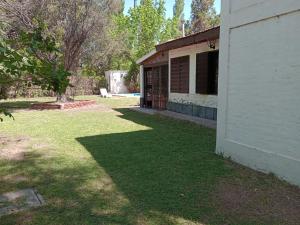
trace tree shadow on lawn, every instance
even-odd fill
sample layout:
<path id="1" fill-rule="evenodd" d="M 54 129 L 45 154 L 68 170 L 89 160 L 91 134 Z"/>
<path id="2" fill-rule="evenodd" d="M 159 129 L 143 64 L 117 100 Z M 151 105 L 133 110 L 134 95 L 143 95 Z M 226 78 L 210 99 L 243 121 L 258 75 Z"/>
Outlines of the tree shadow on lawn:
<path id="1" fill-rule="evenodd" d="M 21 176 L 27 179 L 17 180 L 11 179 L 3 181 L 1 174 L 4 171 L 0 171 L 0 193 L 2 193 L 29 188 L 36 188 L 38 192 L 42 195 L 46 202 L 45 206 L 1 217 L 0 220 L 0 225 L 28 224 L 59 225 L 88 224 L 106 225 L 111 224 L 115 225 L 136 224 L 134 220 L 134 216 L 131 217 L 127 215 L 134 215 L 127 202 L 122 200 L 122 198 L 110 181 L 103 174 L 99 173 L 99 166 L 89 164 L 84 161 L 76 163 L 72 162 L 67 166 L 65 159 L 55 158 L 49 158 L 45 160 L 45 155 L 31 152 L 27 154 L 26 160 L 12 163 L 7 161 L 0 161 L 0 167 L 13 177 L 17 176 Z M 107 187 L 103 188 L 106 183 Z"/>
<path id="2" fill-rule="evenodd" d="M 133 206 L 145 214 L 149 212 L 155 212 L 175 218 L 180 218 L 202 224 L 293 224 L 299 217 L 296 212 L 300 208 L 296 206 L 300 201 L 299 189 L 289 185 L 272 176 L 256 172 L 230 162 L 215 154 L 215 131 L 195 125 L 156 116 L 149 116 L 123 109 L 117 109 L 121 114 L 121 118 L 146 126 L 149 130 L 86 137 L 82 137 L 77 139 L 92 155 L 97 162 L 109 174 L 119 190 L 127 197 Z M 277 200 L 281 200 L 287 197 L 298 199 L 294 201 L 287 200 L 282 204 L 275 204 Z M 230 206 L 236 207 L 239 203 L 242 208 L 236 216 Z M 239 191 L 236 195 L 229 196 L 225 193 Z M 274 184 L 278 187 L 275 196 L 274 193 Z M 239 200 L 239 195 L 243 200 Z M 289 214 L 289 209 L 293 211 Z M 173 224 L 169 222 L 164 224 Z"/>
<path id="3" fill-rule="evenodd" d="M 220 210 L 217 206 L 219 199 L 215 199 L 215 191 L 222 180 L 227 179 L 224 186 L 228 185 L 228 179 L 236 188 L 236 182 L 231 178 L 236 176 L 237 169 L 225 160 L 214 154 L 215 142 L 215 131 L 190 124 L 169 119 L 151 116 L 120 109 L 121 118 L 146 126 L 148 130 L 76 138 L 90 154 L 85 154 L 84 149 L 64 149 L 46 149 L 27 153 L 23 161 L 10 162 L 0 159 L 0 193 L 33 187 L 45 198 L 46 205 L 40 208 L 0 218 L 0 225 L 28 224 L 59 225 L 87 224 L 108 225 L 161 225 L 194 224 L 190 221 L 200 224 L 283 224 L 279 219 L 273 223 L 267 218 L 257 217 L 257 221 L 252 214 L 243 221 L 240 217 L 245 217 L 245 211 L 239 212 L 238 216 Z M 266 175 L 260 175 L 245 168 L 251 191 L 262 186 L 274 189 L 277 185 L 284 187 L 281 182 Z M 272 210 L 266 212 L 264 208 L 259 208 L 261 214 L 275 215 Z M 281 193 L 275 193 L 284 198 L 287 190 L 283 188 Z M 255 201 L 257 205 L 269 204 Z M 3 182 L 2 177 L 9 175 Z M 226 203 L 228 196 L 222 199 Z M 291 200 L 296 195 L 290 194 Z M 245 180 L 238 180 L 241 184 Z M 228 204 L 228 209 L 233 205 Z M 241 201 L 237 201 L 238 207 Z M 269 183 L 265 185 L 266 179 Z M 23 179 L 14 179 L 18 177 Z"/>
<path id="4" fill-rule="evenodd" d="M 16 100 L 18 101 L 11 100 L 13 101 L 1 102 L 0 103 L 0 108 L 4 108 L 10 111 L 11 112 L 13 112 L 19 110 L 30 109 L 30 108 L 32 104 L 41 103 L 38 101 L 20 101 Z"/>
<path id="5" fill-rule="evenodd" d="M 99 165 L 103 167 L 110 176 L 120 191 L 125 194 L 132 204 L 143 213 L 153 211 L 168 215 L 172 217 L 203 223 L 219 221 L 219 216 L 214 207 L 211 194 L 218 179 L 231 173 L 229 168 L 221 157 L 214 154 L 215 146 L 215 131 L 190 124 L 155 117 L 147 116 L 137 113 L 130 112 L 124 109 L 117 109 L 121 114 L 121 118 L 149 127 L 149 130 L 124 133 L 119 133 L 87 137 L 82 137 L 77 139 L 92 155 Z"/>

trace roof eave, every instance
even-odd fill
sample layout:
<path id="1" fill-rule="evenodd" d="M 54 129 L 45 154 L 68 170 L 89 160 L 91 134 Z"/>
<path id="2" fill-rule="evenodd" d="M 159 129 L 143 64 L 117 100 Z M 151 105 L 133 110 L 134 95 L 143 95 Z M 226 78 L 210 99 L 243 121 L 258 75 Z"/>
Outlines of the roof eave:
<path id="1" fill-rule="evenodd" d="M 157 52 L 162 51 L 166 51 L 191 45 L 201 43 L 210 40 L 214 40 L 219 39 L 220 35 L 220 27 L 217 27 L 201 32 L 188 36 L 177 39 L 160 44 L 156 46 L 156 50 Z"/>
<path id="2" fill-rule="evenodd" d="M 146 60 L 157 53 L 158 51 L 155 49 L 153 50 L 147 54 L 141 57 L 141 58 L 136 61 L 136 63 L 140 65 L 141 64 Z"/>

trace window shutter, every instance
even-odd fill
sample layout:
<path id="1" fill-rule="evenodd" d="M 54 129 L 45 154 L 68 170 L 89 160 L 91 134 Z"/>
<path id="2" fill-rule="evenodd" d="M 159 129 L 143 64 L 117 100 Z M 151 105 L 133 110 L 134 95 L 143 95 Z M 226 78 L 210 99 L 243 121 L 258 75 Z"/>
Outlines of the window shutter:
<path id="1" fill-rule="evenodd" d="M 180 93 L 189 93 L 189 56 L 185 56 L 180 58 L 181 62 L 180 65 L 181 66 L 180 71 Z"/>
<path id="2" fill-rule="evenodd" d="M 209 93 L 208 92 L 208 52 L 204 52 L 206 53 L 197 54 L 196 59 L 196 93 L 205 94 Z"/>
<path id="3" fill-rule="evenodd" d="M 171 61 L 171 92 L 176 93 L 188 93 L 189 91 L 189 56 L 183 56 L 185 57 L 172 58 Z"/>
<path id="4" fill-rule="evenodd" d="M 172 58 L 171 61 L 171 92 L 177 92 L 179 89 L 179 62 L 178 58 Z"/>

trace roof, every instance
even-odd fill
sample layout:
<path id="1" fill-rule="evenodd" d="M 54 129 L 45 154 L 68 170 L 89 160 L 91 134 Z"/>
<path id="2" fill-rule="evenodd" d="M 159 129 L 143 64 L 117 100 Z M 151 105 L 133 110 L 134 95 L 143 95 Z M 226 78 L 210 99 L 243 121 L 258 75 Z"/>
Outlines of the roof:
<path id="1" fill-rule="evenodd" d="M 219 26 L 205 31 L 200 32 L 187 36 L 176 39 L 169 41 L 156 45 L 156 48 L 157 49 L 153 50 L 136 61 L 137 64 L 141 64 L 149 58 L 155 55 L 160 52 L 166 51 L 187 46 L 204 42 L 211 40 L 214 40 L 219 39 L 220 35 L 220 28 Z"/>
<path id="2" fill-rule="evenodd" d="M 186 46 L 201 43 L 210 40 L 214 40 L 219 39 L 220 35 L 220 26 L 213 28 L 205 31 L 196 33 L 188 36 L 176 39 L 160 44 L 156 46 L 156 51 L 163 51 L 170 50 L 183 47 Z"/>
<path id="3" fill-rule="evenodd" d="M 143 56 L 135 62 L 138 64 L 140 64 L 147 59 L 152 56 L 156 54 L 157 52 L 155 49 L 153 50 L 147 54 Z"/>

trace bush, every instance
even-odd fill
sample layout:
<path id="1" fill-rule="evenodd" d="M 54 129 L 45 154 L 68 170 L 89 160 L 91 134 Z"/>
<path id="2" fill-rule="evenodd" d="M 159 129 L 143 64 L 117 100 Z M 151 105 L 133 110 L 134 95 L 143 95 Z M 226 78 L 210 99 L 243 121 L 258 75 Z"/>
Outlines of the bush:
<path id="1" fill-rule="evenodd" d="M 70 82 L 71 86 L 67 88 L 67 93 L 66 91 L 67 96 L 91 95 L 98 94 L 100 93 L 100 88 L 108 86 L 106 80 L 104 76 L 94 76 L 90 77 L 78 76 L 70 76 Z M 45 90 L 38 86 L 26 83 L 23 81 L 18 81 L 6 86 L 0 84 L 0 99 L 4 98 L 12 98 L 23 97 L 27 98 L 34 97 L 52 97 L 56 96 L 53 91 Z"/>
<path id="2" fill-rule="evenodd" d="M 139 86 L 139 65 L 134 62 L 133 61 L 128 72 L 128 74 L 125 78 L 125 84 L 130 92 L 132 93 L 135 92 L 139 92 L 140 87 Z"/>

